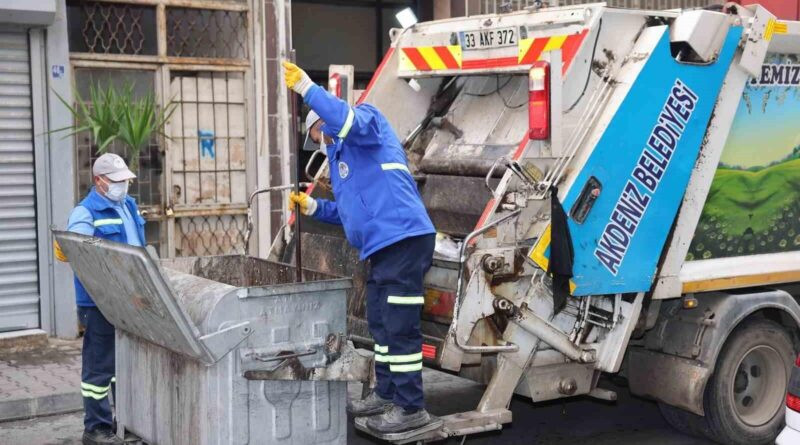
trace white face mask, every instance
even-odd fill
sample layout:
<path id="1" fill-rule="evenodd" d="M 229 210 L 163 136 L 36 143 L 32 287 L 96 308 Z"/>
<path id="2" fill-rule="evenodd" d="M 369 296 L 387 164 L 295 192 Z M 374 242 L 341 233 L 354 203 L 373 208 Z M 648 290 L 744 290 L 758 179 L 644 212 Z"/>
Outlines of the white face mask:
<path id="1" fill-rule="evenodd" d="M 111 200 L 117 202 L 121 202 L 126 196 L 128 191 L 129 185 L 129 181 L 118 182 L 118 183 L 106 181 L 107 186 L 106 197 Z"/>
<path id="2" fill-rule="evenodd" d="M 325 152 L 327 145 L 325 141 L 325 137 L 324 133 L 320 132 L 320 141 L 319 146 L 320 144 L 320 149 L 324 152 Z"/>

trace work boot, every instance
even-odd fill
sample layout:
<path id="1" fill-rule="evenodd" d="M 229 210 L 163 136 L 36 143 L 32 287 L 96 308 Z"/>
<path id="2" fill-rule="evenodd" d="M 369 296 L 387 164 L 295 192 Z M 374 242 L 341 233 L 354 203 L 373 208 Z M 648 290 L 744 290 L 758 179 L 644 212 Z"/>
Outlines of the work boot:
<path id="1" fill-rule="evenodd" d="M 85 430 L 82 439 L 83 445 L 124 445 L 123 441 L 116 437 L 109 426 L 102 426 L 90 431 Z"/>
<path id="2" fill-rule="evenodd" d="M 367 427 L 374 432 L 381 434 L 396 433 L 408 431 L 421 428 L 431 422 L 431 418 L 427 411 L 422 409 L 412 413 L 407 413 L 404 408 L 393 404 L 390 409 L 383 414 L 374 416 L 367 419 Z"/>
<path id="3" fill-rule="evenodd" d="M 347 407 L 347 411 L 351 414 L 357 417 L 370 416 L 385 413 L 392 405 L 392 400 L 388 399 L 385 399 L 378 395 L 376 391 L 372 391 L 363 399 L 350 401 Z"/>

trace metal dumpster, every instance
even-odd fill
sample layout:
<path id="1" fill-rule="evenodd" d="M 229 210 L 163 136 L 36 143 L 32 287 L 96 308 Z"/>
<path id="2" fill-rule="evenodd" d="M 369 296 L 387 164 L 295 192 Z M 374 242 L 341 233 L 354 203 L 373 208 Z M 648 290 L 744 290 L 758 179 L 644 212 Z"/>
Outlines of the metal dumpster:
<path id="1" fill-rule="evenodd" d="M 54 232 L 74 271 L 105 316 L 116 328 L 116 410 L 118 425 L 150 444 L 346 444 L 346 380 L 367 380 L 371 366 L 369 354 L 355 351 L 346 339 L 346 293 L 352 286 L 350 279 L 335 279 L 320 273 L 304 270 L 304 283 L 291 283 L 295 274 L 292 266 L 244 256 L 229 256 L 159 260 L 153 251 L 67 232 Z"/>

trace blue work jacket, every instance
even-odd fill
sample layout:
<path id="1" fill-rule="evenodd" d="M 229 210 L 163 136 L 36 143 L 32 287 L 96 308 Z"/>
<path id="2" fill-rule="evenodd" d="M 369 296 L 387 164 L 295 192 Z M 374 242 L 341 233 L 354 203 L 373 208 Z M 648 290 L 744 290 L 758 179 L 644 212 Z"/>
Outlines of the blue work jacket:
<path id="1" fill-rule="evenodd" d="M 331 180 L 335 201 L 316 199 L 318 206 L 313 218 L 323 222 L 342 225 L 349 243 L 360 251 L 360 259 L 365 259 L 378 250 L 409 237 L 435 233 L 434 227 L 425 208 L 415 182 L 409 170 L 406 156 L 401 144 L 386 118 L 373 105 L 361 104 L 353 107 L 314 84 L 303 99 L 323 120 L 322 132 L 333 138 L 333 143 L 326 148 L 331 172 Z"/>
<path id="2" fill-rule="evenodd" d="M 141 246 L 145 244 L 144 220 L 140 215 L 136 201 L 128 195 L 122 203 L 116 203 L 100 195 L 93 187 L 85 199 L 73 210 L 67 230 L 113 241 L 137 246 Z M 91 297 L 75 275 L 74 281 L 77 305 L 83 307 L 92 307 L 96 306 Z M 129 239 L 134 234 L 137 239 Z"/>

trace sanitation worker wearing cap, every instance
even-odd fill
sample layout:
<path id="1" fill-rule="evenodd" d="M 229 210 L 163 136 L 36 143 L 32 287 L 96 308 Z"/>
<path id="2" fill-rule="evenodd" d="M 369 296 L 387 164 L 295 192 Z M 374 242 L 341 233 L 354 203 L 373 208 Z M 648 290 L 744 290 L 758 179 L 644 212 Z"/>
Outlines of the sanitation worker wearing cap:
<path id="1" fill-rule="evenodd" d="M 115 347 L 114 328 L 101 313 L 76 276 L 74 281 L 79 320 L 85 328 L 83 340 L 81 387 L 84 404 L 84 424 L 83 445 L 107 444 L 123 444 L 112 432 L 112 414 L 108 397 L 115 380 Z M 66 230 L 135 246 L 145 245 L 144 219 L 140 216 L 136 202 L 127 194 L 130 181 L 136 177 L 128 168 L 124 160 L 116 154 L 107 153 L 100 156 L 93 165 L 93 179 L 94 185 L 86 197 L 72 210 Z M 54 248 L 55 257 L 60 261 L 68 261 L 56 242 Z"/>
<path id="2" fill-rule="evenodd" d="M 305 72 L 292 63 L 283 62 L 286 85 L 302 97 L 311 110 L 306 120 L 309 138 L 327 152 L 335 201 L 315 199 L 303 193 L 290 195 L 290 206 L 298 205 L 302 213 L 323 222 L 342 225 L 349 243 L 360 251 L 360 258 L 369 262 L 370 270 L 367 285 L 367 314 L 369 330 L 375 341 L 375 368 L 378 386 L 366 398 L 352 402 L 347 409 L 356 416 L 370 416 L 366 426 L 378 433 L 395 433 L 418 429 L 429 423 L 431 418 L 424 408 L 422 381 L 422 338 L 420 330 L 420 318 L 423 305 L 423 277 L 431 265 L 435 241 L 435 230 L 423 204 L 415 182 L 409 171 L 404 150 L 391 126 L 378 109 L 368 103 L 352 107 L 312 82 Z"/>

